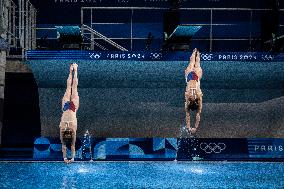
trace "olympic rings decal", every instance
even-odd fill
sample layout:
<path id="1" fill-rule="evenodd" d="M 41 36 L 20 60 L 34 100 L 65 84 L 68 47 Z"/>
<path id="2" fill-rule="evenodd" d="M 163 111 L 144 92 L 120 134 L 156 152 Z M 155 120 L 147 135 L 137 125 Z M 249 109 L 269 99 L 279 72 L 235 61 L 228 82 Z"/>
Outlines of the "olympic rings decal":
<path id="1" fill-rule="evenodd" d="M 206 152 L 204 153 L 208 153 L 208 154 L 213 152 L 216 153 L 221 153 L 221 151 L 225 150 L 226 146 L 225 143 L 217 143 L 219 144 L 213 143 L 208 143 L 210 144 L 205 143 L 201 143 L 200 145 L 200 149 L 204 151 Z"/>
<path id="2" fill-rule="evenodd" d="M 93 53 L 90 55 L 90 58 L 94 59 L 92 58 L 99 59 L 101 57 L 101 53 L 95 53 L 97 54 Z M 90 54 L 90 53 L 89 52 L 89 54 Z"/>
<path id="3" fill-rule="evenodd" d="M 209 61 L 213 59 L 213 54 L 201 54 L 201 59 L 204 60 L 208 60 Z"/>
<path id="4" fill-rule="evenodd" d="M 151 53 L 152 60 L 153 59 L 161 59 L 162 58 L 162 54 L 160 53 Z"/>

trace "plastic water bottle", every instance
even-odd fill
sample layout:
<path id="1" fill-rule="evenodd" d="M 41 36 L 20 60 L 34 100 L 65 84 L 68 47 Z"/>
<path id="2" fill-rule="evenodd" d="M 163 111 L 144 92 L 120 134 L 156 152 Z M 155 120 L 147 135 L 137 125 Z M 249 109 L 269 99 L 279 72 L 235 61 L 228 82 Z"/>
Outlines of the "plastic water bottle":
<path id="1" fill-rule="evenodd" d="M 92 160 L 91 144 L 91 136 L 88 130 L 87 130 L 84 135 L 82 150 L 82 159 L 85 160 Z"/>

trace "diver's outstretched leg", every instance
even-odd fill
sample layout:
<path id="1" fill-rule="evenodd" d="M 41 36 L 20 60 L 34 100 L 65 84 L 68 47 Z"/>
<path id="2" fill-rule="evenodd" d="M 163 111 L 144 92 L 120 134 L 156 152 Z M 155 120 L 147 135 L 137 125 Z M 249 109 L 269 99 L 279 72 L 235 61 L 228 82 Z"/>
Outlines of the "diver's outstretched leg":
<path id="1" fill-rule="evenodd" d="M 196 54 L 195 63 L 194 67 L 196 68 L 200 68 L 200 52 L 197 50 Z"/>
<path id="2" fill-rule="evenodd" d="M 197 50 L 196 47 L 193 51 L 189 61 L 189 63 L 185 71 L 185 75 L 187 76 L 189 72 L 191 72 L 193 69 L 195 64 L 196 58 L 196 54 Z"/>
<path id="3" fill-rule="evenodd" d="M 67 84 L 65 93 L 62 99 L 62 106 L 64 106 L 64 103 L 68 101 L 70 101 L 71 93 L 72 77 L 73 68 L 73 64 L 70 65 L 70 70 L 69 75 L 67 80 Z"/>
<path id="4" fill-rule="evenodd" d="M 74 69 L 74 76 L 73 80 L 72 89 L 71 99 L 74 104 L 76 108 L 77 110 L 79 106 L 79 102 L 78 87 L 77 89 L 78 85 L 78 75 L 77 77 L 78 66 L 75 62 L 73 65 Z"/>
<path id="5" fill-rule="evenodd" d="M 74 162 L 75 155 L 76 153 L 75 149 L 76 139 L 76 131 L 73 131 L 72 137 L 71 150 L 71 158 L 68 163 L 70 163 Z"/>

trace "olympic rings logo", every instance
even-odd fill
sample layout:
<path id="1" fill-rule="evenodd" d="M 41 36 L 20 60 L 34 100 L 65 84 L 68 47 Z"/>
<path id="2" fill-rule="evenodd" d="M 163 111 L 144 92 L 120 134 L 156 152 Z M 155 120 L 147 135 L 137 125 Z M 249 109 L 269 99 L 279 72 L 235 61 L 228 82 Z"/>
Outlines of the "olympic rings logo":
<path id="1" fill-rule="evenodd" d="M 208 143 L 210 144 L 205 143 L 201 143 L 200 145 L 200 149 L 204 151 L 209 154 L 213 152 L 216 153 L 221 153 L 221 151 L 225 150 L 226 146 L 224 143 L 217 143 L 219 144 L 213 143 Z"/>
<path id="2" fill-rule="evenodd" d="M 92 58 L 98 59 L 102 56 L 98 53 L 94 54 L 96 53 L 92 53 L 90 56 L 90 58 L 94 59 Z M 90 53 L 89 52 L 89 54 L 90 54 Z"/>
<path id="3" fill-rule="evenodd" d="M 202 61 L 203 60 L 208 60 L 208 61 L 212 60 L 213 56 L 213 54 L 201 54 Z"/>
<path id="4" fill-rule="evenodd" d="M 151 53 L 152 58 L 155 59 L 161 59 L 162 55 L 161 53 Z"/>

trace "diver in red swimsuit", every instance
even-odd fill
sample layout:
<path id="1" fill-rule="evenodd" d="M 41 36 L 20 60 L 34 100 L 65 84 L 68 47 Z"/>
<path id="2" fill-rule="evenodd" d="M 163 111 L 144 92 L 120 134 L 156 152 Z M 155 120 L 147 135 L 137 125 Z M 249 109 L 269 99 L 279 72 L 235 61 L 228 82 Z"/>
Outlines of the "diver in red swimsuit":
<path id="1" fill-rule="evenodd" d="M 62 149 L 64 161 L 66 163 L 70 163 L 74 161 L 75 153 L 76 132 L 77 130 L 77 119 L 76 114 L 79 107 L 79 99 L 77 87 L 78 85 L 77 71 L 78 65 L 74 63 L 70 65 L 70 71 L 69 76 L 67 80 L 67 86 L 66 91 L 62 99 L 62 111 L 63 111 L 60 124 L 59 126 L 60 128 L 60 137 L 62 145 Z M 66 145 L 71 145 L 71 151 L 72 151 L 70 160 L 67 159 L 66 152 Z M 73 70 L 74 72 L 74 78 L 73 75 Z"/>
<path id="2" fill-rule="evenodd" d="M 202 77 L 202 70 L 200 66 L 200 52 L 195 48 L 193 51 L 192 55 L 191 55 L 189 64 L 185 71 L 185 77 L 187 85 L 186 87 L 185 96 L 185 102 L 186 122 L 186 126 L 190 133 L 195 134 L 199 126 L 201 112 L 202 110 L 202 97 L 203 95 L 200 86 L 200 81 Z M 197 111 L 196 114 L 195 124 L 193 128 L 190 125 L 190 111 Z"/>

